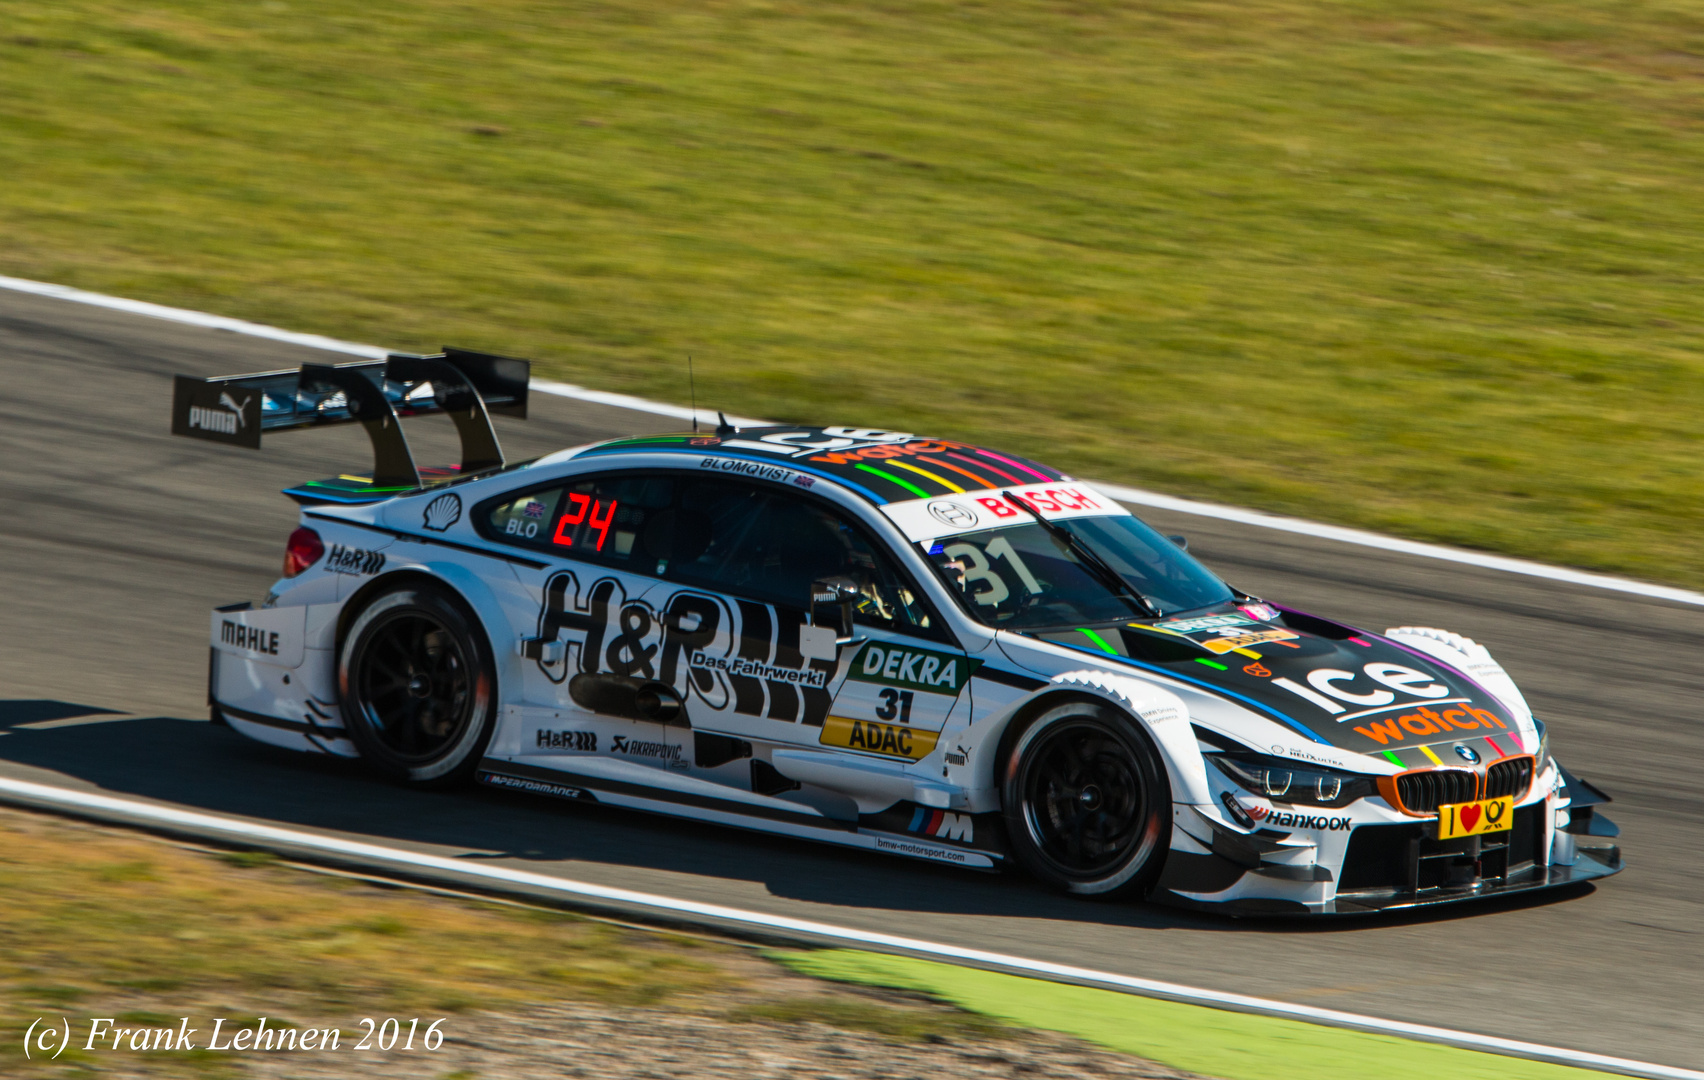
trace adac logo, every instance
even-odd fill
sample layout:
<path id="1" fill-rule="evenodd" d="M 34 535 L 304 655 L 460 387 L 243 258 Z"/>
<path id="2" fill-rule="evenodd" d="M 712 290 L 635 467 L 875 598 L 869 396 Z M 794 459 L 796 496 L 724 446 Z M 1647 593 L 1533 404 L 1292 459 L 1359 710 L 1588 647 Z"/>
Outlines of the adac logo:
<path id="1" fill-rule="evenodd" d="M 819 739 L 820 744 L 912 761 L 920 760 L 934 750 L 939 738 L 939 732 L 912 728 L 906 725 L 854 719 L 830 715 L 824 721 Z"/>

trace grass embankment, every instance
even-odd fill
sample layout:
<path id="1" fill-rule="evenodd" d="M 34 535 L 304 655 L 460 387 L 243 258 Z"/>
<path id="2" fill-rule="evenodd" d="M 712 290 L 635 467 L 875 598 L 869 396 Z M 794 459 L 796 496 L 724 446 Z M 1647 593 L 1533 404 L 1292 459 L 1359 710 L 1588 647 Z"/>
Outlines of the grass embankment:
<path id="1" fill-rule="evenodd" d="M 1226 1080 L 1310 1080 L 1324 1072 L 1398 1080 L 1588 1080 L 1598 1074 L 1401 1040 L 853 950 L 759 954 L 714 940 L 619 927 L 553 911 L 403 890 L 292 867 L 262 853 L 216 853 L 112 829 L 0 808 L 0 1075 L 29 1077 L 75 1076 L 110 1068 L 165 1077 L 235 1075 L 241 1056 L 207 1050 L 211 1019 L 219 1015 L 233 1029 L 266 1017 L 271 1027 L 338 1027 L 350 1044 L 361 1034 L 360 1017 L 445 1017 L 451 1037 L 479 1041 L 493 1024 L 469 1013 L 501 1016 L 535 1003 L 570 1002 L 677 1009 L 728 1023 L 818 1024 L 898 1041 L 953 1042 L 1027 1038 L 1024 1028 L 1059 1032 L 1150 1061 Z M 116 1027 L 171 1027 L 185 1014 L 202 1035 L 198 1052 L 117 1053 L 81 1050 L 90 1017 L 114 1017 Z M 77 1038 L 59 1059 L 25 1060 L 21 1035 L 36 1017 L 69 1017 Z M 836 983 L 897 989 L 913 995 L 876 998 L 842 989 Z"/>
<path id="2" fill-rule="evenodd" d="M 1704 585 L 1700 261 L 1704 220 L 1704 11 L 1675 0 L 1434 0 L 1424 3 L 1173 0 L 1146 6 L 1099 2 L 576 2 L 422 0 L 117 3 L 0 1 L 0 271 L 415 349 L 447 341 L 540 358 L 548 375 L 684 401 L 686 353 L 697 355 L 700 400 L 751 415 L 886 425 L 996 443 L 1099 477 L 1551 560 Z"/>
<path id="3" fill-rule="evenodd" d="M 952 1008 L 839 994 L 831 984 L 799 979 L 740 947 L 674 934 L 626 929 L 561 913 L 403 891 L 294 869 L 260 853 L 215 854 L 123 832 L 0 808 L 0 1076 L 77 1076 L 102 1067 L 174 1078 L 236 1069 L 239 1056 L 206 1050 L 212 1016 L 226 1017 L 228 1030 L 266 1016 L 271 1027 L 341 1027 L 346 1045 L 360 1036 L 359 1017 L 422 1017 L 422 1027 L 447 1014 L 451 1037 L 478 1038 L 482 1024 L 470 1010 L 502 1013 L 535 1002 L 571 1001 L 687 1010 L 733 1022 L 816 1022 L 899 1040 L 1000 1037 L 1011 1031 L 999 1022 Z M 176 1027 L 184 1014 L 199 1031 L 197 1052 L 119 1053 L 81 1050 L 90 1017 L 113 1017 L 119 1026 Z M 78 1039 L 56 1061 L 26 1061 L 21 1040 L 32 1019 L 70 1017 Z"/>

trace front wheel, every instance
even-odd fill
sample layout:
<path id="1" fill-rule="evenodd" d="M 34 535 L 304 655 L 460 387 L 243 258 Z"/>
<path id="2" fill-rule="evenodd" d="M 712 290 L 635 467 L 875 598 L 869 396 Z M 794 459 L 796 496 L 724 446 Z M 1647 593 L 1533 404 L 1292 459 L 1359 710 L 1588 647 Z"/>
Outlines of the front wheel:
<path id="1" fill-rule="evenodd" d="M 386 776 L 419 786 L 444 787 L 467 781 L 477 766 L 492 732 L 495 710 L 495 669 L 485 636 L 472 614 L 448 590 L 422 583 L 409 583 L 379 594 L 360 611 L 348 628 L 340 654 L 339 686 L 346 729 L 366 763 Z"/>
<path id="2" fill-rule="evenodd" d="M 1166 774 L 1146 733 L 1127 714 L 1098 703 L 1074 701 L 1037 714 L 1009 741 L 1003 780 L 1003 809 L 1015 857 L 1033 876 L 1062 891 L 1087 897 L 1113 898 L 1145 895 L 1162 868 L 1170 831 L 1170 792 Z"/>

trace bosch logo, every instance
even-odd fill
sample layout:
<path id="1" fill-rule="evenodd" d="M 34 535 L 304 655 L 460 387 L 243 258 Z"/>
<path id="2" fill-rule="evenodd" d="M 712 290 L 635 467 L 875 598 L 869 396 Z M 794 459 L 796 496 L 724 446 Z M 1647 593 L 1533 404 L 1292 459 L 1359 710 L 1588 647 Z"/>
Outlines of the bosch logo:
<path id="1" fill-rule="evenodd" d="M 955 502 L 943 499 L 930 502 L 927 506 L 928 511 L 937 521 L 956 529 L 967 529 L 975 526 L 978 522 L 978 516 L 974 511 Z"/>

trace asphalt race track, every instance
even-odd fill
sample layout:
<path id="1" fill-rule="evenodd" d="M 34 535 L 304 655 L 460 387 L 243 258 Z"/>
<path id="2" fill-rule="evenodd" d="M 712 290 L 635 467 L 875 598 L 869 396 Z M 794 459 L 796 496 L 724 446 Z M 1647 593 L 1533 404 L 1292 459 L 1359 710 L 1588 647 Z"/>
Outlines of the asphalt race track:
<path id="1" fill-rule="evenodd" d="M 1704 1067 L 1704 1018 L 1694 993 L 1704 958 L 1704 657 L 1704 609 L 1168 513 L 1144 513 L 1243 589 L 1377 630 L 1403 623 L 1447 627 L 1487 643 L 1522 685 L 1567 765 L 1612 793 L 1629 869 L 1610 881 L 1536 899 L 1488 902 L 1413 916 L 1326 922 L 1230 921 L 1150 906 L 1093 904 L 1056 897 L 1019 878 L 977 874 L 639 815 L 480 790 L 426 795 L 376 782 L 354 764 L 272 751 L 205 722 L 208 608 L 262 595 L 276 575 L 296 507 L 276 493 L 287 484 L 371 461 L 357 427 L 271 436 L 261 453 L 220 449 L 167 435 L 172 374 L 226 374 L 342 357 L 25 294 L 0 293 L 0 722 L 0 775 L 153 800 L 617 886 L 1230 991 L 1687 1067 Z M 597 438 L 678 428 L 679 421 L 538 394 L 528 423 L 497 419 L 507 451 L 519 458 Z M 412 422 L 411 439 L 423 462 L 456 460 L 454 429 L 443 419 Z"/>

